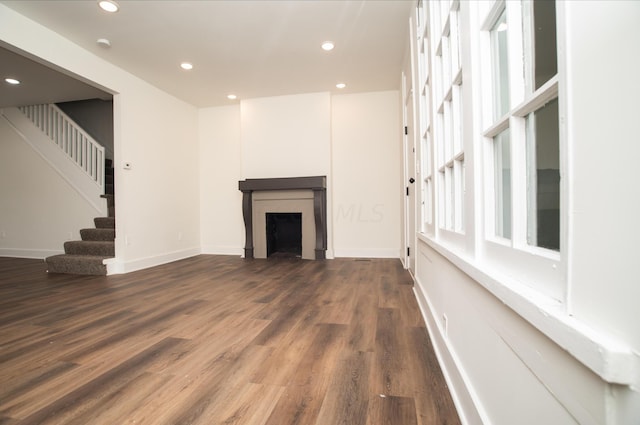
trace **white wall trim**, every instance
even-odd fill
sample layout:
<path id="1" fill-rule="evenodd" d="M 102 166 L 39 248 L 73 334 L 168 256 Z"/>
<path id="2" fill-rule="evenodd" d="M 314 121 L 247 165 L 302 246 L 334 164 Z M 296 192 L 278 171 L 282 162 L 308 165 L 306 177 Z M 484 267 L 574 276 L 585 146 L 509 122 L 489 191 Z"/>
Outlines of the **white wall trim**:
<path id="1" fill-rule="evenodd" d="M 243 256 L 243 248 L 236 246 L 225 246 L 207 245 L 202 247 L 201 253 L 211 255 L 226 255 Z"/>
<path id="2" fill-rule="evenodd" d="M 627 385 L 640 385 L 640 357 L 624 342 L 616 340 L 613 336 L 600 332 L 568 314 L 561 303 L 523 284 L 473 260 L 456 253 L 427 236 L 419 234 L 420 239 L 504 303 L 524 319 L 604 380 L 609 383 Z"/>
<path id="3" fill-rule="evenodd" d="M 227 255 L 238 256 L 243 257 L 244 253 L 242 247 L 232 246 L 224 246 L 208 245 L 204 245 L 201 250 L 201 254 L 212 255 Z M 328 249 L 326 252 L 326 259 L 334 259 L 333 251 Z"/>
<path id="4" fill-rule="evenodd" d="M 335 249 L 334 254 L 336 258 L 395 258 L 401 258 L 401 250 L 397 249 L 369 249 L 365 248 L 363 249 Z"/>
<path id="5" fill-rule="evenodd" d="M 47 257 L 55 255 L 64 254 L 64 251 L 60 250 L 52 250 L 30 249 L 8 248 L 0 248 L 0 257 L 26 258 L 33 259 L 44 259 Z"/>
<path id="6" fill-rule="evenodd" d="M 432 313 L 433 309 L 427 295 L 421 290 L 422 286 L 418 278 L 414 277 L 415 282 L 414 291 L 418 304 L 427 327 L 428 333 L 442 371 L 448 386 L 462 424 L 467 425 L 481 425 L 490 423 L 480 407 L 481 403 L 470 384 L 466 374 L 455 352 L 448 342 Z"/>
<path id="7" fill-rule="evenodd" d="M 117 258 L 108 259 L 103 262 L 107 265 L 107 275 L 118 274 L 122 274 L 149 268 L 165 264 L 199 255 L 202 251 L 198 248 L 188 248 L 190 249 L 181 250 L 167 253 L 160 255 L 133 260 L 127 261 L 123 261 Z"/>

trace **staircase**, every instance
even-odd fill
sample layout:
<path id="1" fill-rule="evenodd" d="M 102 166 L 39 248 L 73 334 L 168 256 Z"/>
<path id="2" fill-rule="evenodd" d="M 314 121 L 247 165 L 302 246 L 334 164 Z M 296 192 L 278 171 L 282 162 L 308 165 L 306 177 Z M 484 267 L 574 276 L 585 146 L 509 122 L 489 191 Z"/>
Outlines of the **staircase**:
<path id="1" fill-rule="evenodd" d="M 115 256 L 115 216 L 114 193 L 114 171 L 111 160 L 107 159 L 105 163 L 105 194 L 100 197 L 107 199 L 108 217 L 98 217 L 94 219 L 95 228 L 80 229 L 81 241 L 68 241 L 64 243 L 65 254 L 55 255 L 45 259 L 49 273 L 59 273 L 89 275 L 106 275 L 107 269 L 104 260 Z"/>

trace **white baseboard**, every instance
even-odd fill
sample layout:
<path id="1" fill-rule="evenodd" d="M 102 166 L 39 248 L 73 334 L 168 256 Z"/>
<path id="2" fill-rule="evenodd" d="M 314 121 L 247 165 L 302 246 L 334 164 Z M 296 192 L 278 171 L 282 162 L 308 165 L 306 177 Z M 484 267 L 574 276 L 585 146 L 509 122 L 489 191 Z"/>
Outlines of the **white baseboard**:
<path id="1" fill-rule="evenodd" d="M 203 246 L 201 253 L 211 255 L 231 255 L 244 256 L 244 248 L 235 246 L 218 246 L 210 245 L 208 246 Z M 334 257 L 333 251 L 327 248 L 326 255 L 326 259 L 333 259 Z"/>
<path id="2" fill-rule="evenodd" d="M 448 343 L 447 339 L 433 314 L 433 310 L 430 303 L 427 295 L 422 290 L 417 278 L 413 278 L 417 281 L 414 287 L 414 292 L 427 327 L 437 358 L 450 391 L 461 421 L 462 425 L 482 425 L 490 423 L 482 413 L 480 407 L 480 402 L 469 383 L 466 373 L 460 366 L 460 362 L 452 348 Z"/>
<path id="3" fill-rule="evenodd" d="M 232 246 L 220 246 L 211 245 L 207 246 L 203 246 L 201 250 L 201 254 L 218 255 L 234 255 L 241 256 L 244 254 L 244 250 L 242 247 Z"/>
<path id="4" fill-rule="evenodd" d="M 201 252 L 199 248 L 192 248 L 150 257 L 127 261 L 122 261 L 117 258 L 105 260 L 105 264 L 107 265 L 107 275 L 118 274 L 122 274 L 157 266 L 199 255 Z"/>
<path id="5" fill-rule="evenodd" d="M 28 258 L 31 259 L 44 259 L 47 257 L 60 254 L 64 254 L 64 251 L 60 250 L 48 250 L 28 249 L 6 248 L 0 248 L 0 257 Z"/>
<path id="6" fill-rule="evenodd" d="M 361 249 L 334 249 L 335 258 L 345 257 L 349 258 L 400 258 L 400 254 L 399 250 L 395 249 L 372 249 L 365 248 Z"/>

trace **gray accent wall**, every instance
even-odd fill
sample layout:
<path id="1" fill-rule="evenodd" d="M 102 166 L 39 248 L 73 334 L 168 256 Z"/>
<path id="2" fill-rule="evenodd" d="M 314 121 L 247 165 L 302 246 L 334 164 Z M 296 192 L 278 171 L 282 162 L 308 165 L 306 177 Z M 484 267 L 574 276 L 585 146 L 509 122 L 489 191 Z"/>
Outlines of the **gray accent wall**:
<path id="1" fill-rule="evenodd" d="M 105 147 L 107 158 L 113 159 L 113 140 L 114 136 L 113 127 L 113 100 L 89 99 L 85 100 L 58 103 L 57 105 L 66 114 L 98 142 Z"/>

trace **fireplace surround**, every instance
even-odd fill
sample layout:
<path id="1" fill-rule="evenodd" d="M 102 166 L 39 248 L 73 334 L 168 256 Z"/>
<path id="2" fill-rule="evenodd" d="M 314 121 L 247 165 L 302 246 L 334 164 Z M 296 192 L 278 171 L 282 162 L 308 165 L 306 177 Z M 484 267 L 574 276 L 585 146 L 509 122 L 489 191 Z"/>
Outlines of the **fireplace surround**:
<path id="1" fill-rule="evenodd" d="M 326 176 L 250 179 L 239 181 L 239 189 L 243 194 L 243 217 L 245 225 L 245 241 L 244 254 L 245 258 L 267 258 L 266 213 L 302 213 L 302 259 L 325 259 L 327 246 L 326 180 Z"/>

